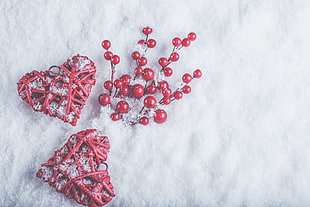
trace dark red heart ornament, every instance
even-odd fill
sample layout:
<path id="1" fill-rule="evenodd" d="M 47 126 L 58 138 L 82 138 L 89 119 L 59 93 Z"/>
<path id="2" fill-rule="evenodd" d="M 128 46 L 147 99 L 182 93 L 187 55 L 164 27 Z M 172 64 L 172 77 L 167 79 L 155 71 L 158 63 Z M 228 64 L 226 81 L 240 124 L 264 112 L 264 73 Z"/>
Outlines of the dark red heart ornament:
<path id="1" fill-rule="evenodd" d="M 49 159 L 46 163 L 42 164 L 40 169 L 37 173 L 37 177 L 48 183 L 51 187 L 55 188 L 57 192 L 61 192 L 71 199 L 72 198 L 80 204 L 91 207 L 96 207 L 106 205 L 115 196 L 112 183 L 110 181 L 108 173 L 106 161 L 110 147 L 109 141 L 107 136 L 103 136 L 100 132 L 95 129 L 87 129 L 71 136 L 66 144 L 60 149 L 55 151 L 54 156 Z"/>
<path id="2" fill-rule="evenodd" d="M 61 66 L 52 66 L 46 71 L 33 71 L 24 75 L 17 84 L 18 86 L 18 95 L 31 106 L 35 111 L 39 111 L 54 117 L 56 117 L 75 126 L 80 116 L 81 111 L 91 91 L 92 87 L 95 83 L 95 78 L 96 68 L 93 61 L 85 56 L 76 55 L 69 59 Z"/>

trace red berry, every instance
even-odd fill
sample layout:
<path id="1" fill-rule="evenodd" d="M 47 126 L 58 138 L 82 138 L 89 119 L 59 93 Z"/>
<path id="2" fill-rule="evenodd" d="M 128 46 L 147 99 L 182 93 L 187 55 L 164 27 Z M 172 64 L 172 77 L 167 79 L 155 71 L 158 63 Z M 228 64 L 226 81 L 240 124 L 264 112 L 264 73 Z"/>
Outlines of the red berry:
<path id="1" fill-rule="evenodd" d="M 192 78 L 193 77 L 189 74 L 187 73 L 182 76 L 182 80 L 184 83 L 188 83 L 191 82 Z"/>
<path id="2" fill-rule="evenodd" d="M 181 99 L 183 97 L 183 93 L 180 91 L 176 91 L 174 94 L 175 99 Z"/>
<path id="3" fill-rule="evenodd" d="M 161 123 L 165 122 L 167 118 L 167 114 L 164 110 L 158 109 L 155 111 L 154 121 L 157 123 Z"/>
<path id="4" fill-rule="evenodd" d="M 191 43 L 189 39 L 188 38 L 184 38 L 182 41 L 182 46 L 186 47 L 190 46 L 190 42 Z"/>
<path id="5" fill-rule="evenodd" d="M 144 27 L 146 28 L 143 28 L 142 32 L 146 35 L 153 33 L 152 32 L 152 28 L 148 27 Z"/>
<path id="6" fill-rule="evenodd" d="M 191 92 L 191 87 L 187 85 L 183 87 L 182 90 L 183 93 L 188 94 Z"/>
<path id="7" fill-rule="evenodd" d="M 101 44 L 104 49 L 108 50 L 111 46 L 111 42 L 109 40 L 105 40 L 101 42 L 103 43 Z"/>
<path id="8" fill-rule="evenodd" d="M 153 85 L 149 85 L 149 87 L 148 85 L 146 89 L 149 94 L 154 94 L 156 91 L 156 87 Z"/>
<path id="9" fill-rule="evenodd" d="M 129 104 L 125 101 L 121 101 L 117 103 L 116 106 L 116 110 L 120 113 L 127 113 L 129 109 Z"/>
<path id="10" fill-rule="evenodd" d="M 137 51 L 136 51 L 131 54 L 133 55 L 131 55 L 134 60 L 141 58 L 140 57 L 140 53 Z"/>
<path id="11" fill-rule="evenodd" d="M 156 41 L 153 39 L 149 39 L 147 42 L 147 46 L 150 48 L 154 48 L 156 45 Z"/>
<path id="12" fill-rule="evenodd" d="M 105 81 L 104 84 L 104 88 L 108 90 L 112 90 L 113 86 L 113 83 L 112 82 L 108 80 L 109 81 Z"/>
<path id="13" fill-rule="evenodd" d="M 163 102 L 165 105 L 169 105 L 171 102 L 171 101 L 170 97 L 165 97 L 163 98 Z"/>
<path id="14" fill-rule="evenodd" d="M 155 97 L 151 96 L 148 96 L 144 98 L 144 106 L 148 108 L 154 108 L 156 105 L 157 101 L 156 101 Z"/>
<path id="15" fill-rule="evenodd" d="M 167 81 L 162 81 L 158 82 L 157 88 L 160 90 L 167 88 L 169 88 L 169 85 Z"/>
<path id="16" fill-rule="evenodd" d="M 182 44 L 182 40 L 179 38 L 177 37 L 172 40 L 172 44 L 177 47 L 181 45 Z"/>
<path id="17" fill-rule="evenodd" d="M 138 58 L 138 64 L 141 66 L 145 66 L 148 62 L 147 58 L 143 57 L 142 56 L 139 60 Z"/>
<path id="18" fill-rule="evenodd" d="M 180 60 L 179 59 L 179 54 L 175 52 L 170 55 L 170 60 L 175 62 L 176 61 Z"/>
<path id="19" fill-rule="evenodd" d="M 139 84 L 135 84 L 132 89 L 132 95 L 137 98 L 139 98 L 143 96 L 144 94 L 144 88 L 143 86 Z"/>
<path id="20" fill-rule="evenodd" d="M 162 57 L 162 59 L 161 57 L 158 61 L 158 63 L 163 67 L 167 66 L 169 62 L 167 58 Z"/>
<path id="21" fill-rule="evenodd" d="M 197 69 L 193 72 L 193 77 L 195 78 L 199 78 L 203 75 L 202 74 L 201 70 Z"/>
<path id="22" fill-rule="evenodd" d="M 107 60 L 111 60 L 112 56 L 113 58 L 113 53 L 109 51 L 106 51 L 104 54 L 104 58 Z"/>
<path id="23" fill-rule="evenodd" d="M 194 41 L 195 40 L 197 36 L 196 37 L 196 33 L 192 32 L 188 34 L 188 38 L 190 41 Z"/>
<path id="24" fill-rule="evenodd" d="M 114 81 L 114 86 L 117 88 L 121 88 L 122 86 L 122 81 L 117 79 L 117 80 Z"/>
<path id="25" fill-rule="evenodd" d="M 110 104 L 110 96 L 108 94 L 104 93 L 100 95 L 98 99 L 99 103 L 103 106 L 105 106 L 109 104 Z"/>
<path id="26" fill-rule="evenodd" d="M 168 97 L 170 96 L 172 92 L 171 89 L 167 88 L 163 89 L 162 92 L 163 96 Z"/>
<path id="27" fill-rule="evenodd" d="M 143 69 L 141 67 L 137 67 L 136 69 L 135 67 L 134 73 L 137 75 L 141 75 L 143 73 Z"/>
<path id="28" fill-rule="evenodd" d="M 112 113 L 110 117 L 113 121 L 121 120 L 120 119 L 121 117 L 119 113 Z"/>
<path id="29" fill-rule="evenodd" d="M 166 77 L 170 77 L 173 73 L 173 71 L 170 67 L 166 67 L 165 69 L 164 67 L 164 74 Z"/>
<path id="30" fill-rule="evenodd" d="M 143 44 L 141 45 L 145 44 L 145 40 L 140 40 L 139 39 L 138 44 Z"/>
<path id="31" fill-rule="evenodd" d="M 122 75 L 120 79 L 121 80 L 123 85 L 129 85 L 131 80 L 131 77 L 128 75 Z"/>
<path id="32" fill-rule="evenodd" d="M 120 57 L 117 55 L 113 55 L 112 59 L 111 57 L 111 62 L 115 65 L 119 63 L 120 61 Z"/>
<path id="33" fill-rule="evenodd" d="M 147 81 L 152 80 L 154 77 L 154 71 L 153 70 L 149 68 L 145 68 L 143 71 L 142 75 L 143 79 L 145 79 Z"/>
<path id="34" fill-rule="evenodd" d="M 129 93 L 129 89 L 128 86 L 124 86 L 124 84 L 121 88 L 121 92 L 120 90 L 121 95 L 125 95 Z"/>
<path id="35" fill-rule="evenodd" d="M 147 125 L 149 122 L 149 118 L 147 117 L 142 117 L 141 119 L 140 117 L 139 123 L 143 125 Z"/>

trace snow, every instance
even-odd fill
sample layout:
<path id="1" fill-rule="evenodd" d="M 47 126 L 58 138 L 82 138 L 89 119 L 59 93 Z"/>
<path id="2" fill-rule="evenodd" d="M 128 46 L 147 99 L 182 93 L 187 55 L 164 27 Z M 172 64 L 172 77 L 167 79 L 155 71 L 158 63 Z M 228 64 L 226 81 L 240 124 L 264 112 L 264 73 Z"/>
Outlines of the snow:
<path id="1" fill-rule="evenodd" d="M 58 193 L 35 176 L 40 164 L 47 161 L 56 149 L 60 148 L 70 135 L 88 128 L 96 128 L 104 131 L 109 137 L 111 145 L 108 161 L 111 180 L 115 188 L 116 196 L 107 206 L 310 206 L 310 173 L 310 109 L 310 64 L 309 60 L 310 48 L 310 2 L 306 0 L 226 0 L 168 1 L 164 0 L 144 1 L 107 0 L 71 1 L 50 0 L 44 1 L 3 0 L 0 4 L 1 11 L 0 20 L 1 103 L 0 108 L 0 175 L 1 179 L 0 206 L 15 206 L 66 207 L 80 205 Z M 100 45 L 103 39 L 112 40 L 112 50 L 122 58 L 116 76 L 128 72 L 135 65 L 129 56 L 142 36 L 140 30 L 147 25 L 154 29 L 153 38 L 157 40 L 157 47 L 149 52 L 150 66 L 155 68 L 159 57 L 169 55 L 171 48 L 170 40 L 176 36 L 185 37 L 188 32 L 195 31 L 199 38 L 188 48 L 182 49 L 180 61 L 174 64 L 174 82 L 178 82 L 182 74 L 201 68 L 204 76 L 192 85 L 192 93 L 167 108 L 168 120 L 162 125 L 152 123 L 148 126 L 125 126 L 120 122 L 113 122 L 97 103 L 98 95 L 103 92 L 102 83 L 110 77 L 108 62 L 103 60 L 103 50 Z M 54 65 L 60 65 L 75 54 L 87 55 L 97 66 L 96 83 L 76 127 L 35 111 L 18 96 L 16 83 L 26 72 L 45 70 Z"/>

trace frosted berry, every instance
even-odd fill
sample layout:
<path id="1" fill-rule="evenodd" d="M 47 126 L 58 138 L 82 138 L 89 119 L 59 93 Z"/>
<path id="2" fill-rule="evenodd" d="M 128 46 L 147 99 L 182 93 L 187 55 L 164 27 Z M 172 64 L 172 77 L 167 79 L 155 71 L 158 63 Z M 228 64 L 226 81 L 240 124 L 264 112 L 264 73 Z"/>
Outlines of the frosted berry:
<path id="1" fill-rule="evenodd" d="M 114 81 L 114 86 L 117 88 L 121 88 L 122 86 L 122 81 L 117 79 L 117 80 Z"/>
<path id="2" fill-rule="evenodd" d="M 188 34 L 188 38 L 190 41 L 194 41 L 195 40 L 197 36 L 196 37 L 196 33 L 192 32 Z"/>
<path id="3" fill-rule="evenodd" d="M 110 96 L 108 94 L 104 93 L 100 95 L 98 99 L 99 103 L 103 106 L 105 106 L 109 104 L 110 104 Z"/>
<path id="4" fill-rule="evenodd" d="M 147 42 L 147 46 L 150 48 L 154 48 L 156 45 L 156 41 L 153 39 L 149 39 Z"/>
<path id="5" fill-rule="evenodd" d="M 153 70 L 149 68 L 145 68 L 143 71 L 142 75 L 143 79 L 145 79 L 147 81 L 152 80 L 154 77 L 154 71 Z"/>
<path id="6" fill-rule="evenodd" d="M 143 96 L 144 94 L 144 88 L 143 86 L 139 84 L 135 84 L 132 89 L 132 95 L 137 98 L 139 98 Z"/>
<path id="7" fill-rule="evenodd" d="M 136 67 L 134 71 L 135 74 L 137 75 L 141 75 L 143 73 L 143 69 L 140 67 Z"/>
<path id="8" fill-rule="evenodd" d="M 201 70 L 197 69 L 193 72 L 193 77 L 195 78 L 199 78 L 203 75 L 202 74 Z"/>
<path id="9" fill-rule="evenodd" d="M 153 85 L 149 85 L 149 87 L 148 85 L 146 89 L 149 94 L 154 94 L 156 91 L 156 87 Z"/>
<path id="10" fill-rule="evenodd" d="M 147 58 L 145 57 L 140 57 L 142 58 L 138 59 L 138 64 L 141 66 L 145 66 L 148 62 Z"/>
<path id="11" fill-rule="evenodd" d="M 125 95 L 129 93 L 129 89 L 128 86 L 124 86 L 124 84 L 121 88 L 121 92 L 120 90 L 121 95 Z"/>
<path id="12" fill-rule="evenodd" d="M 175 52 L 170 55 L 170 60 L 174 62 L 179 60 L 179 54 Z"/>
<path id="13" fill-rule="evenodd" d="M 144 98 L 144 106 L 148 108 L 154 108 L 156 105 L 157 101 L 156 101 L 155 97 L 151 96 L 148 96 Z"/>
<path id="14" fill-rule="evenodd" d="M 136 51 L 132 53 L 132 58 L 135 60 L 140 58 L 140 53 L 137 51 Z"/>
<path id="15" fill-rule="evenodd" d="M 182 44 L 182 40 L 179 38 L 177 37 L 172 40 L 172 44 L 177 47 L 181 45 Z"/>
<path id="16" fill-rule="evenodd" d="M 191 87 L 187 85 L 183 87 L 182 90 L 183 93 L 188 94 L 191 92 Z"/>
<path id="17" fill-rule="evenodd" d="M 157 88 L 160 90 L 167 88 L 169 88 L 169 85 L 167 81 L 162 81 L 158 82 Z"/>
<path id="18" fill-rule="evenodd" d="M 166 77 L 170 77 L 173 73 L 173 71 L 170 67 L 166 67 L 165 69 L 164 67 L 164 74 Z"/>
<path id="19" fill-rule="evenodd" d="M 127 113 L 129 109 L 129 104 L 125 101 L 119 101 L 116 105 L 116 110 L 120 113 Z"/>
<path id="20" fill-rule="evenodd" d="M 101 44 L 104 49 L 108 50 L 111 46 L 111 42 L 109 40 L 105 40 L 101 42 L 103 43 Z"/>
<path id="21" fill-rule="evenodd" d="M 163 67 L 167 66 L 169 62 L 167 58 L 162 57 L 162 59 L 161 57 L 158 61 L 158 63 Z"/>
<path id="22" fill-rule="evenodd" d="M 141 45 L 145 44 L 145 40 L 142 39 L 138 41 L 138 44 L 142 44 Z"/>
<path id="23" fill-rule="evenodd" d="M 122 75 L 120 79 L 121 80 L 123 85 L 129 85 L 131 80 L 131 76 L 127 75 Z"/>
<path id="24" fill-rule="evenodd" d="M 152 28 L 148 27 L 144 27 L 146 28 L 143 28 L 142 32 L 146 35 L 148 35 L 152 33 Z"/>
<path id="25" fill-rule="evenodd" d="M 192 78 L 193 77 L 189 74 L 187 73 L 182 76 L 182 80 L 184 83 L 188 83 L 191 82 Z"/>
<path id="26" fill-rule="evenodd" d="M 106 51 L 104 54 L 104 58 L 107 60 L 111 60 L 112 56 L 113 58 L 113 53 L 110 51 Z"/>
<path id="27" fill-rule="evenodd" d="M 141 119 L 140 117 L 139 123 L 143 125 L 148 125 L 149 121 L 149 118 L 147 117 L 142 117 Z"/>
<path id="28" fill-rule="evenodd" d="M 182 41 L 182 45 L 183 47 L 187 47 L 190 46 L 191 43 L 189 39 L 188 38 L 184 38 Z"/>
<path id="29" fill-rule="evenodd" d="M 166 88 L 162 90 L 162 95 L 166 97 L 169 97 L 172 93 L 171 89 L 167 88 Z"/>
<path id="30" fill-rule="evenodd" d="M 118 65 L 116 64 L 120 63 L 120 57 L 117 55 L 113 55 L 112 59 L 111 57 L 111 61 L 114 65 Z"/>
<path id="31" fill-rule="evenodd" d="M 180 91 L 176 91 L 174 94 L 175 99 L 179 99 L 178 100 L 182 98 L 183 97 L 183 93 Z"/>
<path id="32" fill-rule="evenodd" d="M 104 84 L 104 88 L 108 90 L 112 90 L 113 86 L 113 83 L 112 82 L 108 80 L 109 81 L 105 81 Z"/>
<path id="33" fill-rule="evenodd" d="M 121 117 L 119 113 L 112 113 L 110 117 L 113 121 L 117 121 L 120 120 Z"/>
<path id="34" fill-rule="evenodd" d="M 167 114 L 164 110 L 160 109 L 157 109 L 155 112 L 154 121 L 157 123 L 161 123 L 165 122 L 167 118 Z"/>
<path id="35" fill-rule="evenodd" d="M 171 102 L 171 101 L 170 97 L 164 97 L 162 101 L 165 105 L 169 105 Z"/>

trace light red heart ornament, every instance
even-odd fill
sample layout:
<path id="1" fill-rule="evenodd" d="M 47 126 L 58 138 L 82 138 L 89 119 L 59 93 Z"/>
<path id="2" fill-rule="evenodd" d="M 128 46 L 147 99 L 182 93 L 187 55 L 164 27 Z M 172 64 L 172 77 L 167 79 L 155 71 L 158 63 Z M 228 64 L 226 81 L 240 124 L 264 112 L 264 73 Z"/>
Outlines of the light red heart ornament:
<path id="1" fill-rule="evenodd" d="M 46 71 L 40 71 L 35 70 L 24 75 L 17 84 L 18 86 L 18 95 L 36 111 L 42 112 L 51 116 L 56 117 L 75 126 L 80 117 L 81 111 L 85 104 L 88 97 L 89 97 L 92 87 L 96 83 L 95 78 L 96 68 L 94 62 L 85 56 L 76 55 L 69 59 L 61 66 L 52 66 Z"/>
<path id="2" fill-rule="evenodd" d="M 115 195 L 108 171 L 106 162 L 110 146 L 108 136 L 103 136 L 100 131 L 93 129 L 88 129 L 71 135 L 67 143 L 61 148 L 55 151 L 54 155 L 46 163 L 42 164 L 40 169 L 37 173 L 37 177 L 46 182 L 58 192 L 65 194 L 68 198 L 72 198 L 82 205 L 90 207 L 95 207 L 102 206 L 110 202 Z"/>

